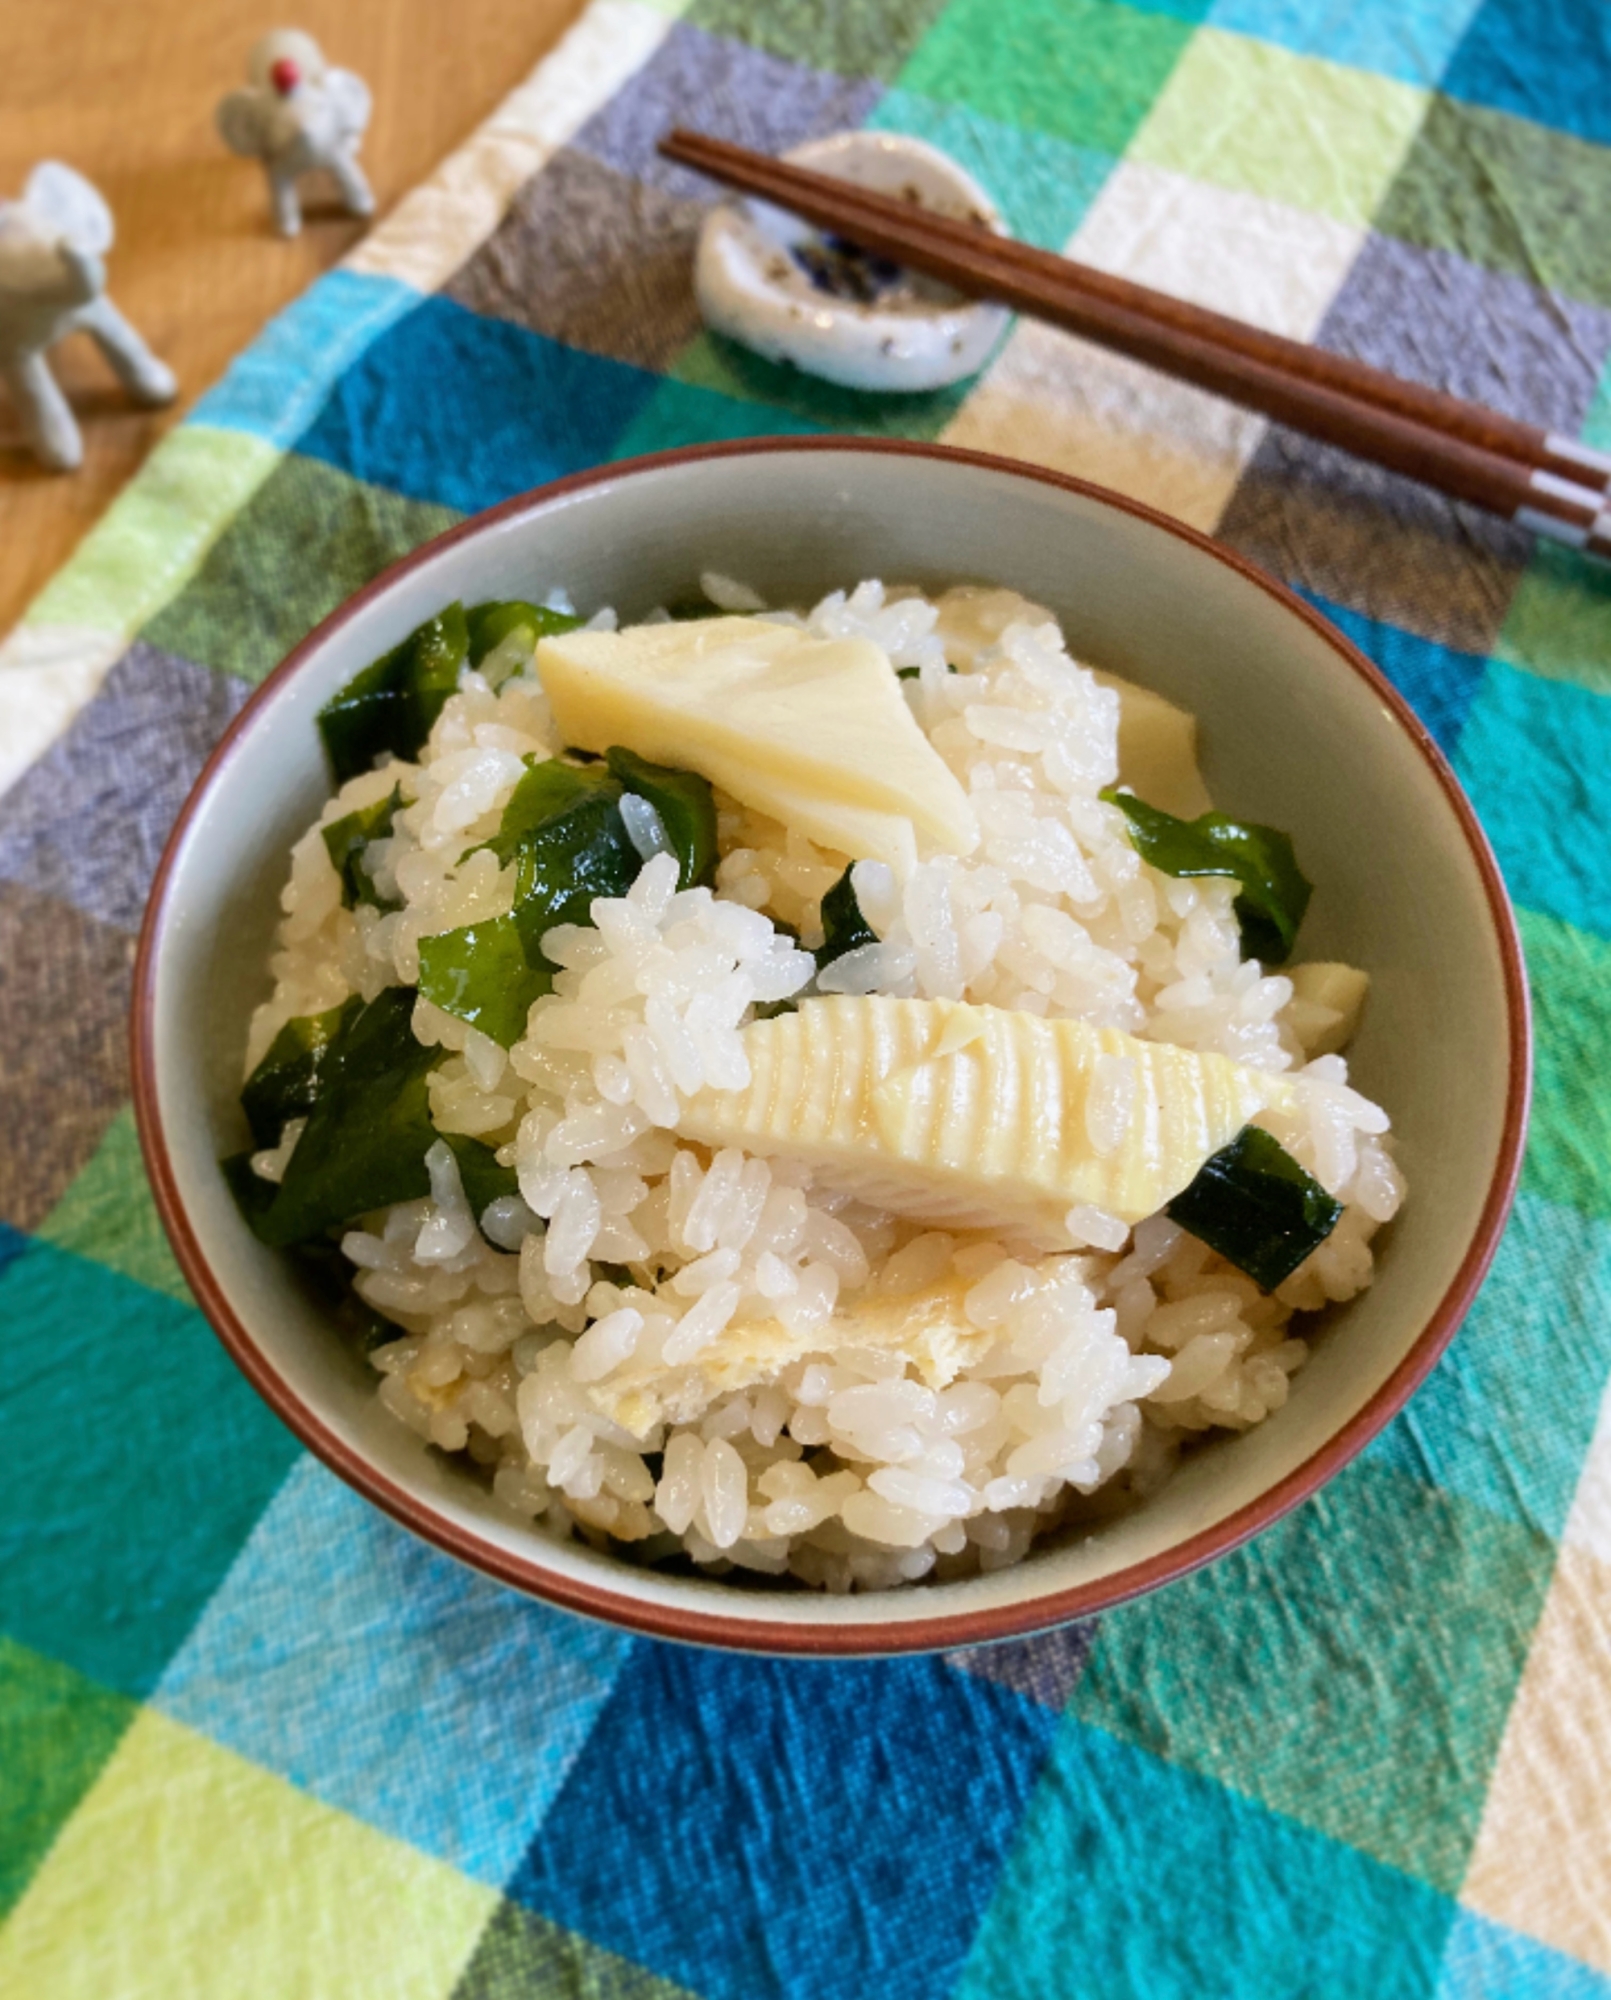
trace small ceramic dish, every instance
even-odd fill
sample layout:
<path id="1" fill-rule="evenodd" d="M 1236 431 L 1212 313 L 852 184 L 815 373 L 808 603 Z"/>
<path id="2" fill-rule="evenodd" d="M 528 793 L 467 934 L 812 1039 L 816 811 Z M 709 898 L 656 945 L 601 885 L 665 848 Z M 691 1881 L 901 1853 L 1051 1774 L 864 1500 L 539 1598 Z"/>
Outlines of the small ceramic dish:
<path id="1" fill-rule="evenodd" d="M 1004 307 L 968 302 L 943 284 L 862 251 L 769 204 L 738 196 L 713 209 L 702 228 L 696 259 L 696 292 L 708 325 L 774 361 L 787 362 L 833 383 L 861 390 L 911 392 L 942 388 L 979 370 L 1010 317 Z M 982 221 L 998 234 L 1008 233 L 986 190 L 946 155 L 922 141 L 890 133 L 851 131 L 810 142 L 783 156 L 789 161 L 959 219 Z"/>
<path id="2" fill-rule="evenodd" d="M 420 1536 L 516 1588 L 629 1628 L 669 1638 L 789 1653 L 884 1653 L 999 1640 L 1097 1610 L 1182 1575 L 1263 1529 L 1330 1479 L 1398 1411 L 1457 1329 L 1495 1252 L 1519 1169 L 1528 1100 L 1529 1028 L 1522 958 L 1498 871 L 1468 803 L 1426 732 L 1383 678 L 1313 609 L 1224 549 L 1133 502 L 1048 472 L 930 446 L 866 440 L 789 439 L 701 447 L 593 470 L 505 504 L 418 550 L 325 620 L 257 692 L 220 743 L 180 816 L 159 870 L 141 939 L 133 1019 L 135 1107 L 159 1208 L 190 1286 L 233 1357 L 279 1415 L 342 1478 Z M 1153 687 L 1199 715 L 1209 789 L 1246 816 L 1289 829 L 1317 888 L 1304 930 L 1305 952 L 1369 968 L 1372 998 L 1349 1060 L 1359 1087 L 1391 1110 L 1411 1198 L 1382 1241 L 1376 1282 L 1323 1325 L 1285 1407 L 1253 1430 L 1196 1449 L 1164 1488 L 1128 1514 L 1043 1539 L 1019 1565 L 969 1579 L 847 1597 L 655 1572 L 574 1541 L 556 1542 L 502 1511 L 469 1467 L 428 1449 L 376 1401 L 376 1378 L 288 1259 L 261 1247 L 237 1213 L 216 1163 L 245 1141 L 238 1099 L 248 1019 L 260 998 L 289 847 L 329 794 L 315 711 L 351 675 L 448 602 L 569 591 L 582 610 L 613 604 L 627 622 L 680 597 L 708 569 L 744 578 L 774 604 L 801 604 L 865 575 L 936 589 L 964 579 L 1010 586 L 1058 613 L 1075 656 Z"/>

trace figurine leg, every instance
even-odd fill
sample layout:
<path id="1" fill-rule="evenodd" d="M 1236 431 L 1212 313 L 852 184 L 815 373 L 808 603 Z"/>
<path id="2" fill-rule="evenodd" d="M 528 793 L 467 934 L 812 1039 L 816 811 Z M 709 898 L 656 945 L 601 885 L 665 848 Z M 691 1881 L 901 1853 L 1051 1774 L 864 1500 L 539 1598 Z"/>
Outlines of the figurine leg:
<path id="1" fill-rule="evenodd" d="M 178 390 L 174 373 L 152 353 L 138 333 L 105 295 L 81 316 L 80 324 L 92 335 L 118 380 L 136 401 L 153 406 L 171 401 Z"/>
<path id="2" fill-rule="evenodd" d="M 278 172 L 270 166 L 268 176 L 276 225 L 280 234 L 289 238 L 299 234 L 301 227 L 301 213 L 294 174 Z"/>
<path id="3" fill-rule="evenodd" d="M 75 470 L 82 462 L 83 453 L 81 435 L 67 402 L 50 371 L 42 351 L 7 357 L 0 365 L 0 378 L 4 379 L 17 406 L 27 444 L 39 461 L 51 470 Z"/>
<path id="4" fill-rule="evenodd" d="M 336 183 L 341 198 L 349 213 L 363 218 L 373 214 L 375 206 L 374 197 L 355 155 L 343 152 L 330 162 L 329 170 Z"/>

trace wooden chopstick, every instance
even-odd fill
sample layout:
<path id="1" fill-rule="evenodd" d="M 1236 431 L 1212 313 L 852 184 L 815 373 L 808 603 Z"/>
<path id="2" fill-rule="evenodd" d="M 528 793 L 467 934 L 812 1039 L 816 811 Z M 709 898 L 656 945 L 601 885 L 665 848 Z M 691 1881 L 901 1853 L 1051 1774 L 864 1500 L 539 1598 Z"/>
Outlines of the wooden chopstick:
<path id="1" fill-rule="evenodd" d="M 704 135 L 676 129 L 660 142 L 663 155 L 786 209 L 865 247 L 943 280 L 965 295 L 992 299 L 1057 325 L 1552 538 L 1611 560 L 1611 457 L 1484 408 L 1264 331 L 958 220 Z"/>

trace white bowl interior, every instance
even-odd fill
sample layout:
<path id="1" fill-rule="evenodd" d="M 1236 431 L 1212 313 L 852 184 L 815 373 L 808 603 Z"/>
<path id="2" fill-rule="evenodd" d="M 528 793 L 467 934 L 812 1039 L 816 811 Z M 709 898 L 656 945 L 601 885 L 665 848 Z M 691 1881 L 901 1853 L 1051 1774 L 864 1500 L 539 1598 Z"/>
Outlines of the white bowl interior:
<path id="1" fill-rule="evenodd" d="M 762 453 L 651 466 L 533 502 L 426 558 L 315 643 L 299 670 L 263 698 L 176 852 L 154 984 L 154 1061 L 158 1105 L 178 1194 L 211 1270 L 269 1365 L 348 1447 L 483 1545 L 652 1604 L 801 1626 L 865 1627 L 868 1646 L 906 1620 L 967 1613 L 1115 1578 L 1235 1514 L 1322 1449 L 1402 1361 L 1446 1292 L 1477 1228 L 1502 1143 L 1510 1041 L 1500 942 L 1480 876 L 1448 798 L 1387 707 L 1312 626 L 1218 558 L 1105 502 L 996 468 L 915 456 L 780 448 Z M 1153 686 L 1200 717 L 1205 774 L 1218 806 L 1289 829 L 1316 890 L 1298 956 L 1342 958 L 1369 968 L 1373 984 L 1363 1029 L 1350 1055 L 1355 1080 L 1391 1111 L 1411 1195 L 1386 1238 L 1374 1288 L 1334 1315 L 1284 1410 L 1250 1433 L 1201 1450 L 1147 1506 L 1072 1543 L 1041 1548 L 1017 1568 L 965 1582 L 848 1599 L 657 1576 L 573 1544 L 558 1545 L 506 1518 L 469 1474 L 433 1455 L 377 1406 L 371 1372 L 342 1345 L 286 1260 L 258 1245 L 239 1218 L 214 1163 L 246 1138 L 237 1099 L 249 1012 L 266 994 L 264 969 L 289 847 L 329 794 L 314 712 L 345 679 L 447 602 L 568 590 L 584 612 L 609 603 L 627 620 L 688 591 L 704 568 L 746 579 L 772 602 L 799 604 L 868 575 L 937 587 L 963 580 L 1008 584 L 1054 609 L 1077 657 Z"/>

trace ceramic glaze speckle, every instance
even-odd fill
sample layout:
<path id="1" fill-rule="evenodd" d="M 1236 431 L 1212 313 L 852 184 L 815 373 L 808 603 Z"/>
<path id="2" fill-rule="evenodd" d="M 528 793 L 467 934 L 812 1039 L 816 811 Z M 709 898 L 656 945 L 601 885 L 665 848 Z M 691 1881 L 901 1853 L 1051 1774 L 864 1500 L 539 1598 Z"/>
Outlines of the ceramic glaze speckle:
<path id="1" fill-rule="evenodd" d="M 1010 317 L 1004 307 L 968 302 L 941 284 L 828 234 L 771 205 L 737 197 L 712 211 L 702 230 L 696 260 L 696 287 L 702 312 L 712 328 L 764 355 L 846 387 L 911 393 L 943 387 L 978 371 Z M 998 234 L 1008 233 L 987 192 L 947 156 L 923 142 L 895 134 L 847 132 L 805 144 L 785 156 L 789 161 L 952 217 L 983 222 Z"/>

